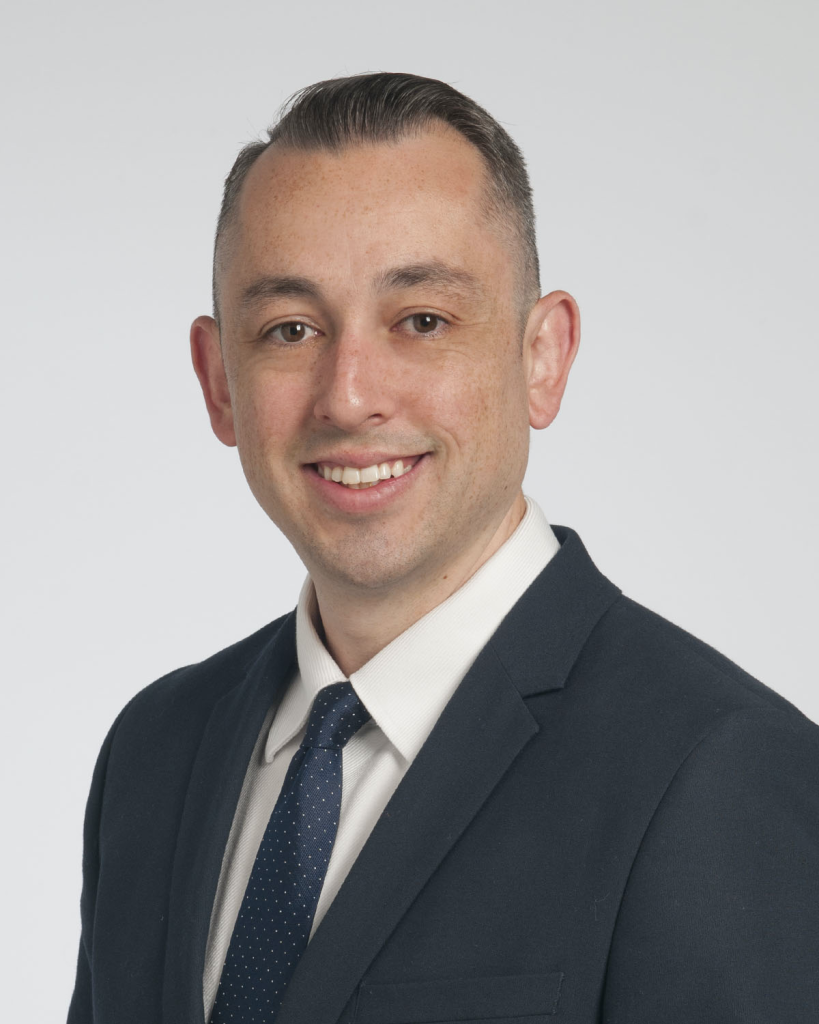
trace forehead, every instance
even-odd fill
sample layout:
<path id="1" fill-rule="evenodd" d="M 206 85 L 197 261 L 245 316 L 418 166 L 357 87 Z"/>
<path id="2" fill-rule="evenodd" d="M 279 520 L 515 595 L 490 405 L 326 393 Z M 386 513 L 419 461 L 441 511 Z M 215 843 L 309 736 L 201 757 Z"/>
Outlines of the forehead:
<path id="1" fill-rule="evenodd" d="M 356 144 L 337 151 L 289 149 L 272 145 L 251 167 L 239 197 L 230 246 L 228 277 L 237 285 L 258 270 L 336 276 L 346 268 L 348 274 L 370 277 L 380 265 L 435 259 L 467 266 L 474 273 L 497 277 L 497 260 L 510 261 L 491 215 L 486 167 L 479 151 L 454 130 L 444 126 L 389 142 Z"/>
<path id="2" fill-rule="evenodd" d="M 352 144 L 335 151 L 292 149 L 271 145 L 251 167 L 240 198 L 240 220 L 246 222 L 249 214 L 271 204 L 314 200 L 319 194 L 331 194 L 336 202 L 354 204 L 364 196 L 375 201 L 426 198 L 457 205 L 484 204 L 487 194 L 487 172 L 481 153 L 462 136 L 447 126 L 443 125 L 384 142 Z"/>

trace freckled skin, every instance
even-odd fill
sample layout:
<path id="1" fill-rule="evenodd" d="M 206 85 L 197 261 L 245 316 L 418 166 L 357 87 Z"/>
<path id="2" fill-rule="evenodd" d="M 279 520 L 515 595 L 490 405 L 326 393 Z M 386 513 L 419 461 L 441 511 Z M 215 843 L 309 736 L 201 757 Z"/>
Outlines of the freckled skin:
<path id="1" fill-rule="evenodd" d="M 527 460 L 529 425 L 544 426 L 555 416 L 576 345 L 576 307 L 566 293 L 554 293 L 532 309 L 521 350 L 519 310 L 515 306 L 516 265 L 510 238 L 486 219 L 484 167 L 479 153 L 456 133 L 444 127 L 391 144 L 357 145 L 336 153 L 268 149 L 252 168 L 244 186 L 220 278 L 221 336 L 210 318 L 199 318 L 192 332 L 194 358 L 217 435 L 227 444 L 236 443 L 248 482 L 259 504 L 288 537 L 314 578 L 327 637 L 336 607 L 338 633 L 366 605 L 375 623 L 378 609 L 393 608 L 371 647 L 376 649 L 459 587 L 514 530 L 525 508 L 520 490 Z M 359 515 L 333 510 L 316 498 L 303 465 L 339 450 L 374 448 L 405 454 L 430 452 L 417 477 L 397 501 Z M 432 284 L 378 291 L 373 284 L 384 271 L 399 265 L 436 260 L 469 273 L 478 285 L 472 290 Z M 239 300 L 248 285 L 266 275 L 300 276 L 316 282 L 321 298 L 276 297 L 242 313 Z M 308 325 L 308 337 L 291 346 L 265 332 L 290 320 Z M 440 318 L 434 336 L 418 332 L 409 318 L 424 311 Z"/>

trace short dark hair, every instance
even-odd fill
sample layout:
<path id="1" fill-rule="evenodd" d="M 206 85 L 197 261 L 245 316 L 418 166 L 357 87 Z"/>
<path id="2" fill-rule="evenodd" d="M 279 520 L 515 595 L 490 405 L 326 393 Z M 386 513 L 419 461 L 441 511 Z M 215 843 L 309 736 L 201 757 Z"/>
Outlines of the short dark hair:
<path id="1" fill-rule="evenodd" d="M 300 90 L 285 103 L 278 121 L 267 130 L 268 141 L 253 141 L 240 151 L 226 179 L 216 232 L 213 263 L 213 290 L 214 316 L 219 319 L 217 284 L 218 254 L 224 235 L 233 218 L 241 188 L 252 165 L 274 143 L 301 150 L 338 150 L 352 144 L 394 141 L 407 134 L 432 127 L 437 120 L 451 127 L 475 146 L 484 159 L 488 173 L 490 207 L 504 219 L 511 215 L 512 226 L 519 242 L 521 304 L 533 304 L 539 293 L 539 269 L 531 186 L 522 153 L 505 129 L 478 104 L 442 81 L 409 74 L 380 72 L 322 81 Z"/>

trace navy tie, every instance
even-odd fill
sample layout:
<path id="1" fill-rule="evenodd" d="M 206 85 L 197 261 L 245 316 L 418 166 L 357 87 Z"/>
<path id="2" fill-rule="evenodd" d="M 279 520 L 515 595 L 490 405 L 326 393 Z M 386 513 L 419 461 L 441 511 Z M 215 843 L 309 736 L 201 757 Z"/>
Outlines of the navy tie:
<path id="1" fill-rule="evenodd" d="M 314 701 L 303 740 L 291 761 L 285 780 L 259 848 L 232 936 L 215 1001 L 210 1024 L 268 1024 L 275 1019 L 287 985 L 307 945 L 338 826 L 342 784 L 342 747 L 371 716 L 347 681 L 321 688 Z"/>

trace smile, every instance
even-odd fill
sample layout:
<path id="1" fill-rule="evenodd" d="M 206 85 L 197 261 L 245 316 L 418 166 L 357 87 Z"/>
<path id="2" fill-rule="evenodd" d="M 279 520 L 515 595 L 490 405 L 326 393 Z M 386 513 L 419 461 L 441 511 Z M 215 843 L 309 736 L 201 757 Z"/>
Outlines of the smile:
<path id="1" fill-rule="evenodd" d="M 410 472 L 421 457 L 421 454 L 382 462 L 361 468 L 341 465 L 328 462 L 321 462 L 314 464 L 318 474 L 326 480 L 331 481 L 352 489 L 363 489 L 372 487 L 385 480 L 400 477 Z"/>

